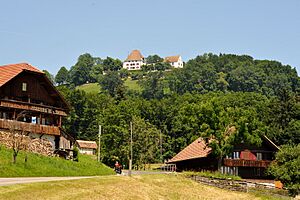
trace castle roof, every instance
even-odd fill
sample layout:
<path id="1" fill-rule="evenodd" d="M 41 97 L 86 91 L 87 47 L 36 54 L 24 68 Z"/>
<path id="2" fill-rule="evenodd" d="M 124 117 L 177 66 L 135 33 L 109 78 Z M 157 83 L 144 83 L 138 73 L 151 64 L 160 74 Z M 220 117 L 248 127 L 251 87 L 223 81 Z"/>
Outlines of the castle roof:
<path id="1" fill-rule="evenodd" d="M 126 60 L 127 61 L 139 60 L 143 60 L 144 57 L 143 56 L 139 50 L 133 50 L 128 56 Z"/>

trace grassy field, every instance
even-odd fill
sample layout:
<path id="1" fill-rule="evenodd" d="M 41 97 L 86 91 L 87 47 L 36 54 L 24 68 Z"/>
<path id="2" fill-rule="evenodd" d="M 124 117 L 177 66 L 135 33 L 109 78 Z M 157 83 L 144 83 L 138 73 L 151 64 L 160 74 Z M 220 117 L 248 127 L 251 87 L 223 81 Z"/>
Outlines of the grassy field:
<path id="1" fill-rule="evenodd" d="M 129 90 L 132 90 L 140 92 L 142 89 L 138 84 L 138 80 L 136 80 L 126 79 L 124 83 L 125 86 L 128 87 Z"/>
<path id="2" fill-rule="evenodd" d="M 253 194 L 229 191 L 220 189 L 213 187 L 202 185 L 182 176 L 174 175 L 144 175 L 131 177 L 123 176 L 107 176 L 90 179 L 85 179 L 69 181 L 52 182 L 5 186 L 0 187 L 0 199 L 14 200 L 23 199 L 64 199 L 69 200 L 78 199 L 124 199 L 128 200 L 145 199 L 186 199 L 190 200 L 197 199 L 220 199 L 227 200 L 238 199 L 240 200 L 273 199 L 266 196 L 257 196 Z"/>
<path id="3" fill-rule="evenodd" d="M 99 84 L 97 83 L 87 83 L 89 84 L 84 84 L 77 87 L 77 89 L 85 91 L 87 93 L 99 93 L 101 88 Z M 141 87 L 138 85 L 137 80 L 126 79 L 124 83 L 125 86 L 130 90 L 136 91 L 139 92 L 141 91 Z"/>
<path id="4" fill-rule="evenodd" d="M 0 147 L 0 177 L 26 177 L 49 176 L 77 176 L 100 175 L 105 175 L 114 174 L 113 170 L 103 164 L 99 163 L 95 160 L 90 157 L 91 156 L 81 155 L 79 157 L 79 162 L 75 162 L 67 160 L 62 159 L 57 157 L 47 157 L 32 153 L 28 153 L 28 159 L 27 163 L 24 162 L 25 154 L 24 152 L 20 152 L 17 158 L 17 163 L 15 164 L 12 163 L 12 150 L 5 149 L 4 147 Z"/>
<path id="5" fill-rule="evenodd" d="M 85 91 L 87 93 L 99 93 L 101 88 L 99 84 L 97 83 L 87 83 L 89 84 L 84 84 L 77 87 L 77 89 Z"/>

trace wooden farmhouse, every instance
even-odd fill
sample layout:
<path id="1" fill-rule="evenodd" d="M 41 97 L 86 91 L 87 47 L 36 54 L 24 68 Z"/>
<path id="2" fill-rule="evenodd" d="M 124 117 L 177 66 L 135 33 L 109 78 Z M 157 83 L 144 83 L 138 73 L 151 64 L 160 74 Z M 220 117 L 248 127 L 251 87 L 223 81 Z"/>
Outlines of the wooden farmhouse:
<path id="1" fill-rule="evenodd" d="M 90 141 L 80 140 L 76 140 L 76 146 L 78 147 L 79 151 L 81 154 L 94 155 L 96 154 L 97 144 L 95 141 Z"/>
<path id="2" fill-rule="evenodd" d="M 221 172 L 225 174 L 237 175 L 243 178 L 264 178 L 267 176 L 266 169 L 269 165 L 274 159 L 275 154 L 279 149 L 272 141 L 265 136 L 263 136 L 261 146 L 245 145 L 247 144 L 242 143 L 235 145 L 231 154 L 224 157 L 222 161 Z M 185 170 L 200 171 L 205 170 L 214 171 L 218 170 L 218 162 L 216 158 L 211 154 L 213 150 L 209 147 L 204 139 L 200 137 L 181 151 L 170 160 L 167 162 L 170 164 L 176 164 L 176 170 L 181 171 Z"/>
<path id="3" fill-rule="evenodd" d="M 26 63 L 22 63 L 18 64 L 15 64 L 0 66 L 0 129 L 11 129 L 26 132 L 30 138 L 37 138 L 46 139 L 50 141 L 54 150 L 61 149 L 71 149 L 72 143 L 72 139 L 62 128 L 62 119 L 67 116 L 70 109 L 68 104 L 63 97 L 43 72 L 32 66 Z"/>

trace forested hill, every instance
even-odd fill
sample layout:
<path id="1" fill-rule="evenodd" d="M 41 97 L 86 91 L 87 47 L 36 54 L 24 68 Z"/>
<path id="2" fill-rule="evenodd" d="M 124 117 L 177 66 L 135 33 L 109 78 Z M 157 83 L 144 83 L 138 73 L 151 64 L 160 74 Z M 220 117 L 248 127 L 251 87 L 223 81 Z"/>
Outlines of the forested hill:
<path id="1" fill-rule="evenodd" d="M 59 88 L 73 107 L 69 117 L 65 122 L 65 128 L 77 138 L 93 140 L 97 140 L 98 127 L 100 123 L 104 129 L 102 136 L 102 159 L 106 164 L 110 165 L 117 159 L 127 164 L 129 153 L 129 124 L 133 121 L 134 143 L 134 164 L 139 165 L 150 162 L 157 162 L 171 157 L 199 136 L 213 137 L 221 143 L 215 147 L 216 152 L 225 151 L 222 145 L 230 146 L 241 141 L 253 144 L 259 144 L 261 135 L 267 135 L 279 145 L 288 144 L 296 144 L 300 142 L 300 113 L 299 92 L 300 80 L 295 69 L 288 65 L 283 65 L 278 61 L 256 60 L 249 56 L 243 56 L 223 54 L 218 55 L 206 54 L 199 56 L 186 62 L 183 69 L 170 69 L 169 65 L 160 61 L 163 59 L 152 59 L 152 64 L 139 71 L 130 72 L 122 68 L 121 60 L 109 58 L 104 59 L 93 57 L 89 54 L 84 54 L 78 57 L 77 63 L 68 71 L 65 67 L 61 68 L 55 78 Z M 85 82 L 98 83 L 98 92 L 88 93 L 75 88 Z M 140 89 L 134 90 L 123 84 L 127 82 L 134 81 Z M 224 135 L 229 129 L 235 130 L 228 141 Z M 147 58 L 149 59 L 160 56 L 154 55 Z"/>
<path id="2" fill-rule="evenodd" d="M 295 92 L 299 88 L 300 84 L 296 69 L 288 65 L 283 65 L 279 62 L 275 61 L 261 60 L 254 60 L 252 57 L 244 55 L 243 56 L 220 54 L 222 55 L 207 54 L 201 56 L 197 56 L 195 59 L 189 60 L 186 64 L 185 69 L 176 71 L 168 78 L 169 80 L 170 89 L 179 93 L 182 94 L 186 92 L 194 92 L 205 93 L 209 91 L 230 91 L 257 92 L 268 96 L 277 95 L 282 88 Z"/>

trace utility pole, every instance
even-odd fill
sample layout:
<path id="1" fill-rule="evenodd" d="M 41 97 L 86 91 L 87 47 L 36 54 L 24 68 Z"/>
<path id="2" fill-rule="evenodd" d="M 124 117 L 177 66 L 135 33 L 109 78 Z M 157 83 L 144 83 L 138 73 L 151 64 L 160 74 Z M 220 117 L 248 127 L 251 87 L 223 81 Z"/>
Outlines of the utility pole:
<path id="1" fill-rule="evenodd" d="M 164 163 L 162 153 L 162 133 L 160 129 L 160 159 L 162 162 L 163 163 Z"/>
<path id="2" fill-rule="evenodd" d="M 132 132 L 132 122 L 130 122 L 130 129 L 131 133 L 130 140 L 130 154 L 129 167 L 128 176 L 131 176 L 132 166 L 133 151 L 132 148 L 133 143 L 132 138 L 133 133 Z"/>
<path id="3" fill-rule="evenodd" d="M 100 125 L 99 124 L 99 129 L 98 140 L 99 138 L 98 145 L 99 143 L 98 148 L 98 160 L 100 163 L 101 159 L 101 155 L 100 157 L 101 149 L 101 130 L 102 126 Z"/>

